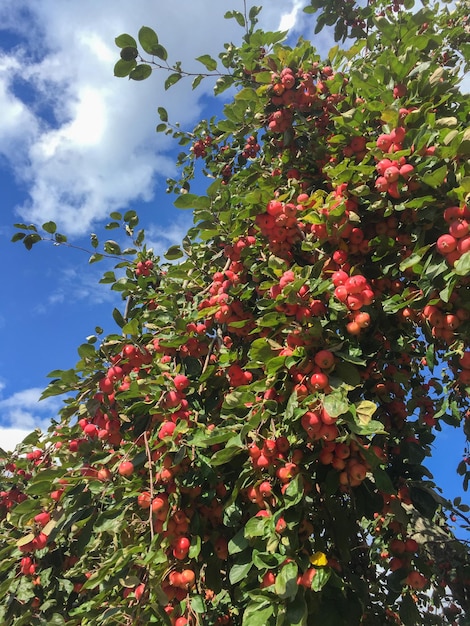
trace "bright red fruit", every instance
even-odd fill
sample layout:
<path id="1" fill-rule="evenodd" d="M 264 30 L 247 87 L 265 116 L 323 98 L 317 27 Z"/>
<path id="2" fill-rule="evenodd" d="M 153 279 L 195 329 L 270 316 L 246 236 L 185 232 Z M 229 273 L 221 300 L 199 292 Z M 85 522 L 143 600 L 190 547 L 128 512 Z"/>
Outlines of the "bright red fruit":
<path id="1" fill-rule="evenodd" d="M 128 461 L 124 461 L 119 465 L 118 469 L 118 473 L 122 476 L 129 476 L 133 474 L 134 470 L 134 466 L 132 462 Z"/>

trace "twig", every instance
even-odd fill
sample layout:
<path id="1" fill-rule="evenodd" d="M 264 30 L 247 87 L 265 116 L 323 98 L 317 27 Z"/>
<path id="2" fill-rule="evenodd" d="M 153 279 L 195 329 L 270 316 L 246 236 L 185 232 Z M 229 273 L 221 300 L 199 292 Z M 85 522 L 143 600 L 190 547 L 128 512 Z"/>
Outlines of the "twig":
<path id="1" fill-rule="evenodd" d="M 152 461 L 151 454 L 148 442 L 147 433 L 145 430 L 143 434 L 144 439 L 144 443 L 148 461 L 149 467 L 149 490 L 150 496 L 149 519 L 150 531 L 151 541 L 154 537 L 153 518 L 152 504 L 153 498 L 153 482 Z"/>

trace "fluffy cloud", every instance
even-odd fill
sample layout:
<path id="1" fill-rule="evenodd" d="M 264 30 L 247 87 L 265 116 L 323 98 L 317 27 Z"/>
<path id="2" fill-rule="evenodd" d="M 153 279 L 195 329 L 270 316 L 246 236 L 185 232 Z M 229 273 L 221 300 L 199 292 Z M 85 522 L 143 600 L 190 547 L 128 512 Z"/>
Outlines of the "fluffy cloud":
<path id="1" fill-rule="evenodd" d="M 16 446 L 22 441 L 33 431 L 16 428 L 0 427 L 0 448 L 6 452 L 13 451 Z"/>
<path id="2" fill-rule="evenodd" d="M 61 405 L 62 399 L 51 397 L 39 402 L 42 390 L 38 388 L 25 389 L 4 397 L 4 385 L 0 383 L 0 424 L 0 449 L 11 450 L 32 431 L 37 428 L 45 430 L 49 427 L 52 418 L 57 416 L 57 412 Z"/>
<path id="3" fill-rule="evenodd" d="M 217 54 L 228 39 L 239 40 L 241 31 L 234 21 L 222 19 L 228 5 L 218 0 L 182 0 L 158 4 L 158 11 L 142 0 L 132 2 L 83 0 L 78 3 L 58 3 L 54 0 L 31 3 L 25 0 L 5 0 L 0 7 L 0 23 L 7 34 L 14 32 L 13 46 L 5 47 L 0 59 L 0 105 L 3 113 L 0 122 L 0 153 L 9 163 L 15 174 L 26 186 L 29 199 L 18 211 L 22 219 L 37 222 L 53 220 L 68 234 L 79 234 L 88 230 L 93 222 L 136 201 L 151 201 L 157 186 L 174 173 L 173 159 L 168 157 L 171 140 L 154 132 L 157 106 L 165 106 L 171 113 L 172 119 L 186 125 L 197 119 L 202 113 L 202 96 L 213 88 L 209 82 L 200 90 L 192 93 L 189 81 L 183 81 L 166 93 L 158 76 L 139 84 L 113 78 L 113 66 L 118 56 L 113 37 L 123 32 L 135 34 L 143 24 L 154 26 L 173 60 L 179 60 L 196 71 L 203 68 L 192 59 L 203 53 Z M 263 27 L 274 29 L 281 26 L 293 26 L 299 15 L 299 0 L 271 0 L 261 17 Z"/>

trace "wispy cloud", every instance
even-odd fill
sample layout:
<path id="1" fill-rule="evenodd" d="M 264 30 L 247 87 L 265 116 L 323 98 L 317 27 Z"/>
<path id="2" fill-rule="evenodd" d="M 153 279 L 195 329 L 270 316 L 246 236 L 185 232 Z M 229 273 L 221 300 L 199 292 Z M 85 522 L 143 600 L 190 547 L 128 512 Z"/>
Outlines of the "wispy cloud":
<path id="1" fill-rule="evenodd" d="M 147 247 L 153 249 L 154 254 L 161 257 L 162 263 L 166 260 L 162 257 L 167 251 L 170 246 L 181 244 L 182 240 L 193 223 L 191 217 L 188 213 L 182 213 L 169 225 L 164 228 L 156 224 L 152 224 L 146 229 L 147 241 Z"/>
<path id="2" fill-rule="evenodd" d="M 54 289 L 48 296 L 45 302 L 38 305 L 35 309 L 36 314 L 48 314 L 51 307 L 62 304 L 66 302 L 83 307 L 85 303 L 88 306 L 98 305 L 106 303 L 114 303 L 114 306 L 118 306 L 122 299 L 116 292 L 99 283 L 103 273 L 103 268 L 80 266 L 79 268 L 75 267 L 66 267 L 57 271 L 55 279 L 55 285 Z"/>

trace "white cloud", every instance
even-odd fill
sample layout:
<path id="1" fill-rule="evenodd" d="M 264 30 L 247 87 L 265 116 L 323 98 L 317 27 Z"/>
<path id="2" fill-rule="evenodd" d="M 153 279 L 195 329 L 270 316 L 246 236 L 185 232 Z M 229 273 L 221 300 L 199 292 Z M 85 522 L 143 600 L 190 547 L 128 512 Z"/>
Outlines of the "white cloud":
<path id="1" fill-rule="evenodd" d="M 193 221 L 189 215 L 186 213 L 179 216 L 168 226 L 163 229 L 159 226 L 155 224 L 150 225 L 146 230 L 146 235 L 147 247 L 152 249 L 154 254 L 161 257 L 161 262 L 165 262 L 163 256 L 171 245 L 180 245 L 182 240 L 187 233 L 188 229 L 193 225 Z"/>
<path id="2" fill-rule="evenodd" d="M 302 0 L 294 0 L 293 6 L 291 11 L 282 15 L 279 26 L 280 31 L 295 29 L 299 22 L 300 18 L 302 14 L 302 10 L 306 3 Z"/>
<path id="3" fill-rule="evenodd" d="M 202 108 L 200 96 L 212 88 L 208 81 L 201 91 L 192 92 L 189 81 L 182 81 L 167 93 L 163 90 L 161 77 L 154 77 L 142 83 L 113 78 L 113 66 L 118 57 L 118 50 L 114 45 L 114 37 L 125 31 L 135 35 L 143 24 L 155 27 L 172 60 L 182 60 L 184 66 L 203 68 L 192 60 L 202 53 L 218 54 L 226 40 L 240 40 L 242 32 L 233 20 L 224 20 L 223 15 L 230 7 L 220 0 L 181 0 L 152 7 L 145 1 L 82 0 L 74 3 L 58 3 L 54 0 L 31 3 L 26 0 L 5 0 L 0 7 L 0 24 L 17 32 L 24 42 L 0 56 L 0 104 L 2 112 L 0 123 L 0 151 L 13 168 L 15 175 L 27 185 L 29 199 L 18 211 L 23 219 L 37 222 L 55 220 L 63 232 L 79 234 L 87 231 L 93 221 L 103 218 L 111 211 L 127 207 L 133 201 L 153 199 L 156 184 L 164 184 L 165 177 L 174 174 L 173 160 L 167 156 L 172 141 L 154 132 L 157 106 L 164 106 L 170 111 L 172 120 L 188 125 L 200 117 Z M 260 16 L 264 27 L 276 29 L 284 12 L 291 22 L 297 18 L 299 0 L 272 0 Z"/>
<path id="4" fill-rule="evenodd" d="M 95 269 L 82 267 L 66 267 L 58 270 L 56 274 L 54 290 L 48 295 L 46 302 L 38 305 L 35 309 L 35 313 L 40 314 L 49 314 L 51 306 L 64 304 L 64 302 L 71 303 L 75 306 L 79 303 L 82 308 L 85 302 L 87 306 L 99 305 L 105 303 L 112 303 L 118 307 L 122 305 L 122 297 L 116 292 L 99 283 L 104 271 L 103 267 Z"/>
<path id="5" fill-rule="evenodd" d="M 30 432 L 36 428 L 47 429 L 50 423 L 51 418 L 55 416 L 62 403 L 61 399 L 53 397 L 38 401 L 43 389 L 36 387 L 29 388 L 18 391 L 7 397 L 0 396 L 0 422 L 4 428 Z M 0 388 L 0 393 L 5 392 L 5 384 Z M 0 439 L 0 446 L 4 446 L 3 439 Z"/>
<path id="6" fill-rule="evenodd" d="M 0 447 L 6 450 L 11 450 L 31 432 L 37 428 L 47 430 L 53 417 L 55 417 L 62 403 L 62 399 L 53 397 L 38 401 L 43 389 L 37 388 L 31 388 L 15 392 L 9 396 L 4 397 L 3 393 L 6 387 L 4 383 L 0 383 Z"/>
<path id="7" fill-rule="evenodd" d="M 17 445 L 26 438 L 27 435 L 31 433 L 31 430 L 27 430 L 15 428 L 10 428 L 0 427 L 0 448 L 6 452 L 13 451 L 16 446 Z"/>
<path id="8" fill-rule="evenodd" d="M 11 90 L 11 79 L 22 67 L 19 59 L 0 55 L 0 109 L 3 113 L 0 117 L 0 154 L 9 161 L 18 165 L 22 163 L 32 139 L 38 132 L 38 122 L 34 114 L 25 103 L 15 97 Z"/>

